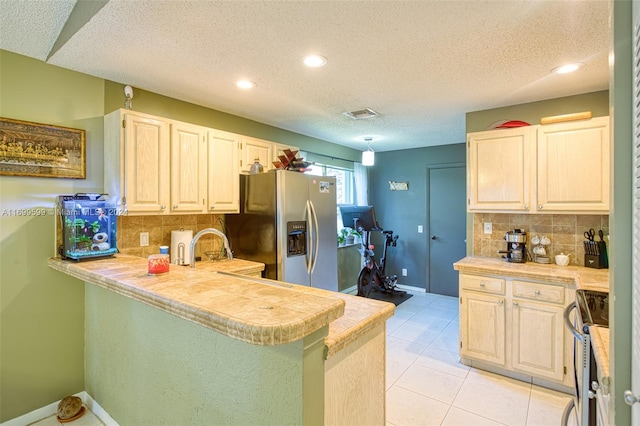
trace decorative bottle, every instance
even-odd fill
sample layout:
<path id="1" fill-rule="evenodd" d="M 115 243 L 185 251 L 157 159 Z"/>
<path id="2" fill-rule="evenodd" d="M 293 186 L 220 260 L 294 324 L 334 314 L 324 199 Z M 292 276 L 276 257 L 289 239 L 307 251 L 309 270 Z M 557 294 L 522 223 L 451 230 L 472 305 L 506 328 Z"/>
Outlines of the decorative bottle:
<path id="1" fill-rule="evenodd" d="M 262 165 L 260 164 L 259 160 L 260 159 L 256 157 L 254 160 L 254 163 L 251 165 L 250 170 L 250 174 L 256 174 L 263 173 L 264 169 Z"/>

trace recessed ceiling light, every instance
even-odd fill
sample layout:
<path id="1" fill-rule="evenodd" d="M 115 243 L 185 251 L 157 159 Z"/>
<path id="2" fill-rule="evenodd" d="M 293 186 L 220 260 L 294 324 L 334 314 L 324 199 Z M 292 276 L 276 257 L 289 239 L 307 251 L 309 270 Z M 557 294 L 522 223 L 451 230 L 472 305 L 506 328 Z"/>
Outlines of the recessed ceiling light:
<path id="1" fill-rule="evenodd" d="M 361 135 L 353 138 L 354 140 L 368 143 L 381 140 L 385 138 L 384 137 L 380 135 Z"/>
<path id="2" fill-rule="evenodd" d="M 562 74 L 570 73 L 575 71 L 579 69 L 583 64 L 584 63 L 570 63 L 572 64 L 568 64 L 557 67 L 551 70 L 551 73 Z"/>
<path id="3" fill-rule="evenodd" d="M 323 56 L 314 54 L 310 55 L 308 55 L 303 57 L 303 61 L 304 65 L 311 68 L 315 68 L 324 66 L 327 62 L 327 58 Z"/>
<path id="4" fill-rule="evenodd" d="M 236 86 L 239 88 L 244 89 L 251 89 L 255 87 L 256 85 L 256 83 L 252 81 L 248 80 L 240 80 L 236 82 Z"/>

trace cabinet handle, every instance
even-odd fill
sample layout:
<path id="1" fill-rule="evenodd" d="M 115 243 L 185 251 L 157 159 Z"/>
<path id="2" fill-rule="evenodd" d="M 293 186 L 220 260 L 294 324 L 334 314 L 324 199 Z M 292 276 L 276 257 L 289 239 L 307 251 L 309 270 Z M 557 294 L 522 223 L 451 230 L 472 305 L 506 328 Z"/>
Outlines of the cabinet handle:
<path id="1" fill-rule="evenodd" d="M 527 205 L 525 205 L 524 208 L 524 210 L 529 210 L 529 206 Z"/>
<path id="2" fill-rule="evenodd" d="M 161 209 L 166 209 L 166 205 L 161 205 Z"/>
<path id="3" fill-rule="evenodd" d="M 174 205 L 173 208 L 173 209 L 177 209 L 178 207 L 178 205 Z"/>
<path id="4" fill-rule="evenodd" d="M 592 381 L 591 386 L 592 390 L 597 391 L 600 387 L 598 382 L 596 381 Z"/>
<path id="5" fill-rule="evenodd" d="M 481 283 L 479 284 L 481 288 L 484 288 L 485 287 L 485 283 Z"/>
<path id="6" fill-rule="evenodd" d="M 544 209 L 543 208 L 543 207 L 540 203 L 538 206 L 539 211 L 540 210 Z"/>
<path id="7" fill-rule="evenodd" d="M 500 299 L 498 303 L 499 305 L 503 305 L 504 304 L 504 300 Z"/>
<path id="8" fill-rule="evenodd" d="M 210 206 L 209 209 L 211 210 L 215 209 L 215 206 Z"/>
<path id="9" fill-rule="evenodd" d="M 587 394 L 589 399 L 593 399 L 596 398 L 596 393 L 594 391 L 590 390 L 589 390 Z"/>
<path id="10" fill-rule="evenodd" d="M 513 306 L 516 307 L 518 307 L 518 303 L 517 302 L 513 302 Z"/>
<path id="11" fill-rule="evenodd" d="M 537 290 L 534 292 L 536 296 L 540 296 L 540 292 L 541 291 Z"/>

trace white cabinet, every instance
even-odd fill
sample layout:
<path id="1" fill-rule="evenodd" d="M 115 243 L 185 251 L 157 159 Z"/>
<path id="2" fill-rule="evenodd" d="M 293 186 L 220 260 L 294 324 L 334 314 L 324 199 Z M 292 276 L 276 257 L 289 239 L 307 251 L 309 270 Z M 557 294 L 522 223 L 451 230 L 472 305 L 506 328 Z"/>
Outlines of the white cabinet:
<path id="1" fill-rule="evenodd" d="M 519 128 L 495 130 L 468 134 L 468 211 L 474 211 L 495 210 L 500 211 L 528 211 L 530 207 L 530 176 L 532 151 L 535 135 L 535 130 L 529 126 Z"/>
<path id="2" fill-rule="evenodd" d="M 609 116 L 588 120 L 487 131 L 468 134 L 467 142 L 468 182 L 468 212 L 492 211 L 544 213 L 604 213 L 609 212 L 610 155 Z"/>
<path id="3" fill-rule="evenodd" d="M 460 298 L 461 302 L 460 315 L 461 357 L 474 358 L 504 366 L 506 361 L 505 344 L 506 340 L 505 329 L 506 320 L 505 315 L 505 297 L 485 294 L 479 292 L 462 290 Z"/>
<path id="4" fill-rule="evenodd" d="M 111 197 L 117 197 L 117 202 L 121 209 L 130 213 L 162 214 L 169 212 L 170 190 L 169 184 L 170 144 L 169 123 L 165 120 L 155 117 L 126 110 L 119 110 L 105 116 L 104 165 L 104 182 L 105 190 Z"/>
<path id="5" fill-rule="evenodd" d="M 206 179 L 206 153 L 207 147 L 206 142 L 207 128 L 175 121 L 170 123 L 171 131 L 171 171 L 170 175 L 171 189 L 171 212 L 176 213 L 205 213 Z"/>
<path id="6" fill-rule="evenodd" d="M 240 136 L 179 121 L 167 119 L 122 109 L 105 116 L 104 167 L 105 192 L 116 198 L 121 209 L 129 214 L 168 214 L 239 213 L 239 142 Z"/>
<path id="7" fill-rule="evenodd" d="M 248 173 L 252 164 L 257 159 L 263 167 L 265 172 L 274 168 L 272 163 L 273 159 L 272 154 L 272 143 L 268 141 L 246 136 L 241 137 L 241 143 L 240 156 L 241 154 L 240 169 L 241 172 Z"/>
<path id="8" fill-rule="evenodd" d="M 210 213 L 239 213 L 239 142 L 240 136 L 235 134 L 216 130 L 209 130 L 208 134 L 207 165 L 208 163 L 207 180 L 207 208 Z"/>
<path id="9" fill-rule="evenodd" d="M 590 120 L 539 126 L 537 130 L 537 199 L 536 208 L 539 212 L 552 211 L 577 211 L 608 212 L 610 204 L 610 152 L 609 117 L 601 117 Z"/>
<path id="10" fill-rule="evenodd" d="M 563 312 L 569 300 L 573 300 L 573 290 L 552 283 L 532 282 L 503 277 L 490 277 L 478 275 L 460 274 L 460 355 L 463 362 L 477 365 L 478 360 L 484 366 L 496 367 L 502 371 L 523 375 L 552 382 L 562 386 L 571 386 L 573 380 L 567 372 L 572 370 L 566 367 L 571 365 L 571 337 L 563 324 Z"/>

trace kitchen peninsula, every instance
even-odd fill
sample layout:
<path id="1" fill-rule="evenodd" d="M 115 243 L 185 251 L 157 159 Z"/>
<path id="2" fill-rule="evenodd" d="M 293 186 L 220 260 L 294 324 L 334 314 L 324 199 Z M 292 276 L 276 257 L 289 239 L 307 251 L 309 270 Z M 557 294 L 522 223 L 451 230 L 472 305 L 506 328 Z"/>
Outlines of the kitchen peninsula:
<path id="1" fill-rule="evenodd" d="M 120 424 L 245 424 L 311 424 L 349 423 L 349 415 L 368 416 L 368 424 L 384 424 L 384 405 L 385 321 L 394 314 L 392 304 L 296 285 L 240 275 L 256 267 L 245 261 L 223 261 L 211 263 L 199 262 L 195 269 L 172 264 L 168 275 L 148 276 L 146 259 L 118 254 L 111 258 L 88 262 L 72 263 L 56 259 L 49 259 L 50 267 L 85 282 L 85 390 Z M 354 409 L 354 399 L 346 396 L 356 391 L 358 409 Z M 346 387 L 347 383 L 355 384 L 354 389 Z"/>

